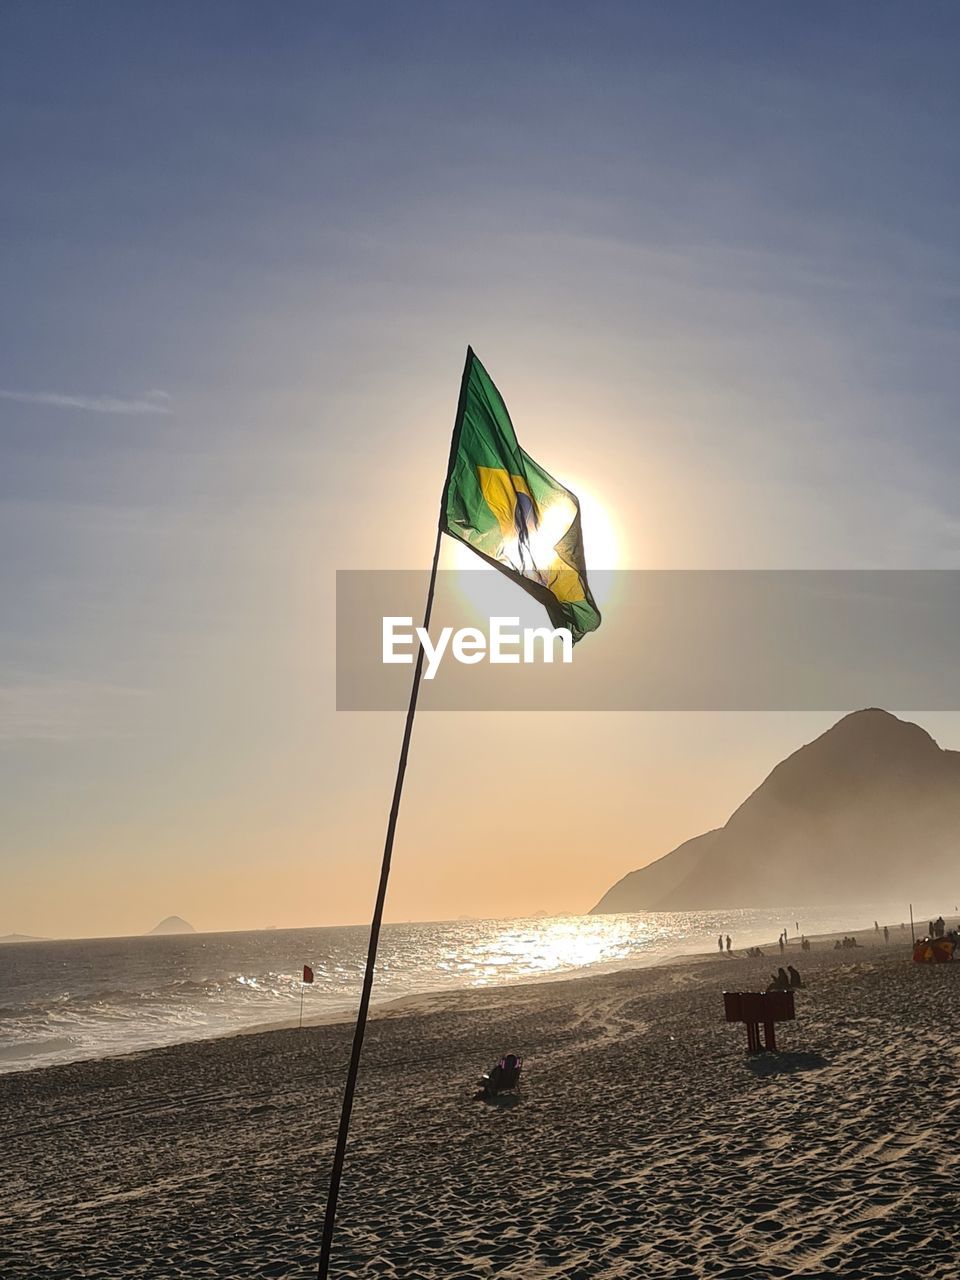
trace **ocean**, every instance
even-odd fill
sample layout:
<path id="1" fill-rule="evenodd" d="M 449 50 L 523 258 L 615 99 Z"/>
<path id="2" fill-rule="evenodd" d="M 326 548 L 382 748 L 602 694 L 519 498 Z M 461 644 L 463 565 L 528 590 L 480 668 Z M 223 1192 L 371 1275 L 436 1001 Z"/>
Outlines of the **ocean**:
<path id="1" fill-rule="evenodd" d="M 352 1014 L 357 1006 L 368 937 L 367 926 L 12 943 L 0 945 L 0 1073 L 130 1052 L 297 1020 L 300 1003 L 302 965 L 312 966 L 316 981 L 304 990 L 304 1019 Z M 376 1004 L 408 995 L 519 982 L 540 981 L 656 963 L 685 954 L 716 951 L 718 934 L 731 934 L 734 950 L 774 940 L 785 926 L 793 939 L 797 922 L 807 935 L 868 928 L 877 919 L 898 931 L 904 908 L 866 906 L 857 908 L 754 910 L 411 923 L 386 925 L 381 935 L 374 998 Z"/>

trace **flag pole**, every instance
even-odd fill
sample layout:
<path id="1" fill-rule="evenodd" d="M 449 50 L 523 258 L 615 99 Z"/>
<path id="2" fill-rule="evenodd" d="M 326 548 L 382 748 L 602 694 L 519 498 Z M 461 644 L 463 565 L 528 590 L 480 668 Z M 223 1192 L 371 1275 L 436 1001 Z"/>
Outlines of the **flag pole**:
<path id="1" fill-rule="evenodd" d="M 299 1025 L 298 1029 L 302 1030 L 302 1015 L 303 1011 L 304 989 L 304 982 L 302 979 L 301 984 L 301 995 L 300 1008 Z"/>
<path id="2" fill-rule="evenodd" d="M 422 675 L 424 652 L 422 644 L 418 649 L 401 746 L 392 801 L 388 819 L 378 888 L 370 931 L 366 964 L 347 1077 L 344 1090 L 339 1126 L 330 1178 L 317 1275 L 318 1280 L 328 1280 L 336 1213 L 356 1084 L 372 990 L 378 945 L 399 811 Z M 473 352 L 468 345 L 462 378 L 446 476 L 442 493 L 436 540 L 424 612 L 423 629 L 428 630 L 432 612 L 444 521 L 446 491 L 458 448 Z"/>

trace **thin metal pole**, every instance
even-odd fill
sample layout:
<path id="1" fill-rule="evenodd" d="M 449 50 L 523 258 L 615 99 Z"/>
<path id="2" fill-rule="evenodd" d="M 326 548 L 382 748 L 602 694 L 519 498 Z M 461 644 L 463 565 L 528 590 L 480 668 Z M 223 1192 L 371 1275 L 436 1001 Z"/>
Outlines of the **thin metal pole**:
<path id="1" fill-rule="evenodd" d="M 318 1270 L 318 1280 L 327 1280 L 339 1192 L 357 1078 L 373 983 L 376 958 L 394 841 L 422 673 L 424 650 L 422 644 L 418 651 L 402 742 L 391 808 L 389 815 L 378 890 L 369 938 L 367 958 L 351 1056 L 343 1099 L 336 1147 L 330 1179 Z M 439 526 L 423 622 L 424 631 L 428 628 L 431 616 L 441 541 L 441 531 Z"/>
<path id="2" fill-rule="evenodd" d="M 912 903 L 909 905 L 912 943 L 915 947 L 916 942 Z"/>
<path id="3" fill-rule="evenodd" d="M 373 983 L 377 951 L 399 810 L 423 668 L 424 650 L 422 644 L 418 650 L 402 741 L 392 802 L 388 820 L 378 890 L 370 931 L 366 965 L 349 1067 L 344 1091 L 337 1139 L 330 1179 L 317 1276 L 319 1280 L 328 1280 L 337 1205 L 356 1085 Z M 440 507 L 436 541 L 424 613 L 423 629 L 428 630 L 432 612 L 442 535 L 444 529 L 446 492 L 457 454 L 467 399 L 467 391 L 473 358 L 473 350 L 468 346 L 461 382 L 458 404 Z"/>
<path id="4" fill-rule="evenodd" d="M 304 984 L 302 980 L 301 985 L 301 997 L 300 1006 L 299 1029 L 303 1030 L 302 1029 L 302 1015 L 303 1011 L 304 989 Z"/>

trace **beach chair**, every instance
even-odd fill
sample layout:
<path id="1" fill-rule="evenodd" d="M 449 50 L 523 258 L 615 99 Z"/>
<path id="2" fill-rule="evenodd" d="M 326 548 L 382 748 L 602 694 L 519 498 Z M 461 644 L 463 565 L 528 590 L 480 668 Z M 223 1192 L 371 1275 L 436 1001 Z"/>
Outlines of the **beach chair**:
<path id="1" fill-rule="evenodd" d="M 519 1092 L 522 1067 L 522 1057 L 514 1054 L 508 1054 L 503 1056 L 490 1072 L 484 1073 L 480 1082 L 482 1095 L 489 1097 L 495 1097 L 500 1094 L 510 1092 Z"/>

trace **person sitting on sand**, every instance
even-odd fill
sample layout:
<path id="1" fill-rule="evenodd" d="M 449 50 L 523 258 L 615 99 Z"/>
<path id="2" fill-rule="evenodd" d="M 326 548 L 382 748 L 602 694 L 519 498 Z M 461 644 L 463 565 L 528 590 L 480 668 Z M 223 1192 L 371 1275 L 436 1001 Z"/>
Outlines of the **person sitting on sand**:
<path id="1" fill-rule="evenodd" d="M 767 988 L 768 991 L 781 990 L 789 990 L 791 985 L 789 976 L 783 967 L 779 967 L 776 975 L 771 975 L 771 981 Z"/>
<path id="2" fill-rule="evenodd" d="M 478 1083 L 478 1090 L 474 1096 L 475 1100 L 490 1099 L 495 1097 L 497 1093 L 501 1075 L 501 1068 L 498 1062 L 486 1073 L 481 1077 Z"/>
<path id="3" fill-rule="evenodd" d="M 791 988 L 803 988 L 804 986 L 800 973 L 793 965 L 788 965 L 789 983 Z"/>

